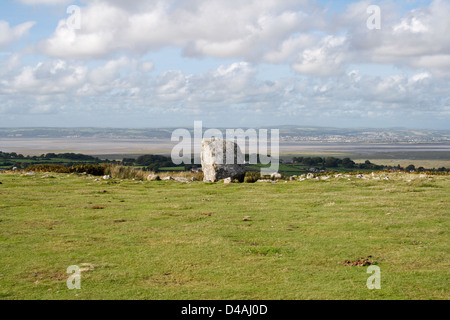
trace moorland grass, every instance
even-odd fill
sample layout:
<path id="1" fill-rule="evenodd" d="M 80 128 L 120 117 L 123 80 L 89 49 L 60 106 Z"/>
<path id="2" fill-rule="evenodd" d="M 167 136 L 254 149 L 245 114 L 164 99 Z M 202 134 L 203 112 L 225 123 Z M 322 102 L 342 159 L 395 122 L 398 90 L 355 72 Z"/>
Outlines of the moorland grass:
<path id="1" fill-rule="evenodd" d="M 0 299 L 449 299 L 449 175 L 425 178 L 391 175 L 391 180 L 332 179 L 325 181 L 314 181 L 242 184 L 233 184 L 193 182 L 112 180 L 94 181 L 95 177 L 51 173 L 26 176 L 17 173 L 0 175 Z M 341 262 L 369 256 L 381 269 L 381 290 L 370 290 L 366 287 L 367 267 L 348 267 Z M 81 290 L 69 290 L 66 285 L 68 265 L 92 264 L 95 269 L 81 272 Z M 251 221 L 242 221 L 248 215 Z"/>

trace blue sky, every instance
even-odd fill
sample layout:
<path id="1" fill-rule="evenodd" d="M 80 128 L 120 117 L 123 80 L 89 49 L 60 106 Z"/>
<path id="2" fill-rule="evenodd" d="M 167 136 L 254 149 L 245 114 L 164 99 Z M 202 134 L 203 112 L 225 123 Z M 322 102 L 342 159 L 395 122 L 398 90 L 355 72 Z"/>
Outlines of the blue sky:
<path id="1" fill-rule="evenodd" d="M 0 4 L 0 127 L 39 127 L 46 126 L 171 127 L 192 126 L 195 120 L 202 120 L 205 126 L 228 127 L 276 126 L 282 125 L 352 127 L 400 127 L 446 129 L 450 128 L 450 36 L 450 2 L 445 0 L 365 1 L 287 0 L 185 0 L 148 1 L 130 0 L 5 0 Z M 372 4 L 380 7 L 381 29 L 369 29 L 366 24 L 370 16 L 366 9 Z M 70 28 L 70 22 L 75 18 L 66 12 L 70 4 L 79 6 L 80 29 Z"/>

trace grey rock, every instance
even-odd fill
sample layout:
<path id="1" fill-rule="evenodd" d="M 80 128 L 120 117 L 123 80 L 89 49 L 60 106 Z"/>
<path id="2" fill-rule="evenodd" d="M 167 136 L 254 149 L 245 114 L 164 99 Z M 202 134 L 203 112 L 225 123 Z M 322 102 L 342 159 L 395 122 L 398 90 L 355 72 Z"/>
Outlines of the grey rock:
<path id="1" fill-rule="evenodd" d="M 103 178 L 104 180 L 108 180 L 112 178 L 111 177 L 110 175 L 104 175 Z"/>
<path id="2" fill-rule="evenodd" d="M 162 179 L 157 175 L 152 175 L 154 174 L 150 175 L 147 177 L 147 181 L 158 181 Z"/>
<path id="3" fill-rule="evenodd" d="M 174 180 L 171 176 L 167 176 L 169 177 L 165 177 L 160 180 L 166 181 L 173 180 Z"/>
<path id="4" fill-rule="evenodd" d="M 202 140 L 202 152 L 201 157 L 202 165 L 202 169 L 204 176 L 203 182 L 216 182 L 227 178 L 231 178 L 231 180 L 237 180 L 240 182 L 244 182 L 245 172 L 245 159 L 239 147 L 235 142 L 213 138 L 211 140 Z M 234 155 L 232 159 L 227 161 L 227 153 Z"/>

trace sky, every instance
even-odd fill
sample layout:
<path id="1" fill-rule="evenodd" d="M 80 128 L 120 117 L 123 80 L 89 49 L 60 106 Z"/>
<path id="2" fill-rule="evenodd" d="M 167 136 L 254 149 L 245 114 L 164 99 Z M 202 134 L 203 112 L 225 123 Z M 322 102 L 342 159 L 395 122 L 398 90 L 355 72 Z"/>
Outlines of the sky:
<path id="1" fill-rule="evenodd" d="M 86 0 L 1 0 L 0 5 L 0 127 L 192 127 L 195 121 L 202 121 L 205 127 L 229 128 L 291 125 L 303 126 L 450 129 L 450 0 L 358 1 L 293 0 Z"/>

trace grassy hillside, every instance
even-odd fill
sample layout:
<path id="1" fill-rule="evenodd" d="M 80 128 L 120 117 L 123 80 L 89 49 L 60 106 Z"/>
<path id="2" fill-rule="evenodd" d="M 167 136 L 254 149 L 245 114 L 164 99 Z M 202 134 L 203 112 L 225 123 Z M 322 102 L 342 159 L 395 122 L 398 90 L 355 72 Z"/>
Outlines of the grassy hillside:
<path id="1" fill-rule="evenodd" d="M 422 178 L 418 175 L 390 175 L 390 180 L 345 178 L 315 181 L 244 184 L 157 182 L 146 182 L 127 180 L 94 181 L 95 177 L 60 174 L 37 175 L 0 174 L 0 299 L 449 299 L 449 213 L 450 175 Z M 341 262 L 368 257 L 381 268 L 381 290 L 370 290 L 366 287 L 367 267 L 347 266 Z M 81 290 L 68 290 L 66 270 L 71 265 L 82 266 Z M 242 220 L 249 215 L 249 221 Z"/>

